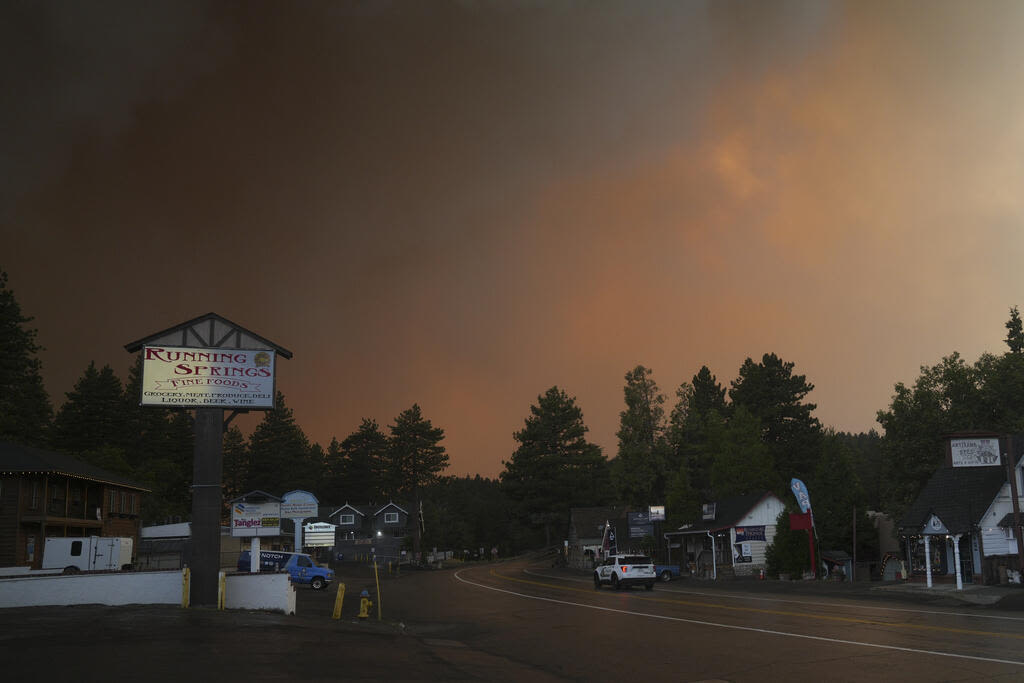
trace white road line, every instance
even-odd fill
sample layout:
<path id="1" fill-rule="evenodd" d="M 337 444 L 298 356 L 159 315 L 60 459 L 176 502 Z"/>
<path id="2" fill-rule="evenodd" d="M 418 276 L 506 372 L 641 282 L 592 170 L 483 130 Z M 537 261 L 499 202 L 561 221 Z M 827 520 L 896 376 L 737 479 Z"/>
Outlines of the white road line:
<path id="1" fill-rule="evenodd" d="M 917 654 L 930 655 L 1020 666 L 1024 666 L 1024 661 L 1018 661 L 904 647 L 794 633 L 754 627 L 735 625 L 639 612 L 599 606 L 531 595 L 486 585 L 465 579 L 460 575 L 468 569 L 461 569 L 453 575 L 460 582 L 495 592 L 499 592 L 523 598 L 582 608 L 661 620 L 773 635 L 840 644 L 858 646 Z"/>
<path id="2" fill-rule="evenodd" d="M 852 601 L 848 603 L 835 603 L 805 600 L 788 599 L 779 597 L 760 597 L 748 594 L 742 594 L 723 592 L 707 592 L 677 589 L 659 585 L 659 590 L 666 591 L 682 595 L 691 595 L 756 601 L 775 602 L 820 606 L 910 613 L 941 616 L 951 616 L 1024 622 L 1024 617 L 1018 617 L 967 612 L 951 612 L 877 606 L 859 605 Z M 588 579 L 560 576 L 555 576 L 524 569 L 524 573 L 546 579 L 592 583 L 592 579 Z"/>

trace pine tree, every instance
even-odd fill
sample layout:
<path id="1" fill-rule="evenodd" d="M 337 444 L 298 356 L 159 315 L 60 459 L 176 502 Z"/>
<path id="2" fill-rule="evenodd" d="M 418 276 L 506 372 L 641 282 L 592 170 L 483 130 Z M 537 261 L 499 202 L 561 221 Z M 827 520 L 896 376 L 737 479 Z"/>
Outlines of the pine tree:
<path id="1" fill-rule="evenodd" d="M 126 457 L 129 443 L 129 421 L 125 410 L 123 389 L 120 381 L 108 365 L 98 371 L 91 361 L 72 391 L 66 394 L 67 399 L 58 411 L 54 421 L 51 442 L 55 448 L 73 454 L 81 454 L 104 447 L 116 448 L 122 451 L 122 457 Z"/>
<path id="2" fill-rule="evenodd" d="M 444 437 L 443 429 L 433 427 L 430 421 L 424 418 L 419 405 L 415 404 L 409 409 L 402 412 L 391 426 L 385 463 L 385 480 L 392 498 L 410 499 L 412 503 L 411 515 L 416 521 L 413 526 L 413 552 L 416 557 L 420 553 L 421 527 L 419 522 L 422 489 L 437 481 L 440 474 L 448 465 L 449 457 L 440 442 Z"/>
<path id="3" fill-rule="evenodd" d="M 708 428 L 709 420 L 713 414 L 716 420 L 727 418 L 729 411 L 725 399 L 725 390 L 706 366 L 702 366 L 691 382 L 681 384 L 676 393 L 678 399 L 671 416 L 668 437 L 676 471 L 681 466 L 687 467 L 689 484 L 701 501 L 710 501 L 712 497 L 711 472 L 712 455 L 708 447 Z"/>
<path id="4" fill-rule="evenodd" d="M 283 393 L 277 392 L 274 410 L 265 411 L 264 418 L 257 426 L 250 437 L 249 448 L 251 466 L 248 488 L 279 496 L 290 490 L 307 489 L 315 485 L 319 473 L 311 457 L 309 441 L 294 419 L 293 411 L 286 406 Z"/>
<path id="5" fill-rule="evenodd" d="M 37 330 L 25 327 L 34 318 L 24 316 L 12 290 L 7 287 L 8 275 L 0 270 L 0 439 L 36 446 L 44 445 L 53 411 L 42 380 L 40 360 L 35 355 L 43 348 L 36 343 Z"/>
<path id="6" fill-rule="evenodd" d="M 652 377 L 652 370 L 639 365 L 625 375 L 624 397 L 627 409 L 620 413 L 620 428 L 618 432 L 618 455 L 611 463 L 613 479 L 623 502 L 638 506 L 664 503 L 669 446 L 665 435 L 664 412 L 663 405 L 665 398 L 660 392 Z"/>
<path id="7" fill-rule="evenodd" d="M 587 431 L 582 412 L 573 399 L 556 386 L 549 389 L 531 409 L 531 416 L 526 419 L 524 428 L 513 435 L 519 445 L 500 476 L 502 489 L 515 506 L 519 519 L 524 526 L 544 528 L 546 545 L 551 543 L 551 529 L 556 526 L 567 528 L 569 508 L 573 507 L 603 505 L 611 500 L 611 482 L 609 465 L 598 446 L 585 440 Z"/>
<path id="8" fill-rule="evenodd" d="M 341 503 L 358 501 L 363 502 L 378 501 L 383 494 L 382 473 L 388 449 L 388 440 L 375 420 L 364 418 L 357 430 L 338 443 L 336 439 L 332 440 L 327 452 L 327 481 L 330 492 L 331 499 Z"/>
<path id="9" fill-rule="evenodd" d="M 755 363 L 748 357 L 740 369 L 738 378 L 732 382 L 729 394 L 733 408 L 742 405 L 761 422 L 763 442 L 767 445 L 778 472 L 786 482 L 793 477 L 808 479 L 814 474 L 820 452 L 821 432 L 820 422 L 812 414 L 817 405 L 803 402 L 814 386 L 806 381 L 806 376 L 793 374 L 794 363 L 786 363 L 773 353 L 763 355 L 761 363 Z"/>
<path id="10" fill-rule="evenodd" d="M 1024 327 L 1017 306 L 1014 306 L 1010 311 L 1010 319 L 1006 322 L 1005 326 L 1008 331 L 1007 337 L 1005 341 L 1011 353 L 1016 354 L 1021 354 L 1024 350 Z"/>

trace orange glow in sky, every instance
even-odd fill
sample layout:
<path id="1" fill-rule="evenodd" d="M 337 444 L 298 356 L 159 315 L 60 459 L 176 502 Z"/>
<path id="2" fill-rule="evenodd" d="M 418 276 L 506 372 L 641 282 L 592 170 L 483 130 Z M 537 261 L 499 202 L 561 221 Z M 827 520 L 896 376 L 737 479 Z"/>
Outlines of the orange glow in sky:
<path id="1" fill-rule="evenodd" d="M 774 351 L 817 387 L 809 396 L 823 425 L 854 432 L 873 429 L 897 382 L 913 382 L 921 367 L 957 350 L 971 363 L 983 352 L 1002 353 L 1009 308 L 1022 302 L 1024 239 L 1024 3 L 919 2 L 897 3 L 766 3 L 453 4 L 444 9 L 405 3 L 310 4 L 134 3 L 14 3 L 0 10 L 13 103 L 1 111 L 0 263 L 25 314 L 35 317 L 50 398 L 59 405 L 92 359 L 128 377 L 124 343 L 213 311 L 295 352 L 278 366 L 279 386 L 307 435 L 324 446 L 353 432 L 365 416 L 386 425 L 415 402 L 445 434 L 453 474 L 498 475 L 537 396 L 556 384 L 577 399 L 593 440 L 614 457 L 624 373 L 643 363 L 669 398 L 705 364 L 726 385 L 746 359 Z"/>

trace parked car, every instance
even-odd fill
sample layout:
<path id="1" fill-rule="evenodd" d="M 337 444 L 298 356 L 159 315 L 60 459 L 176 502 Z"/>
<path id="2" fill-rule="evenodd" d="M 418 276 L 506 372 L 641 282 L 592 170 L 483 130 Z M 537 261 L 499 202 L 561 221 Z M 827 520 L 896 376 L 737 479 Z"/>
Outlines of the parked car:
<path id="1" fill-rule="evenodd" d="M 316 590 L 324 589 L 334 578 L 333 570 L 316 565 L 308 554 L 277 551 L 260 551 L 260 571 L 287 571 L 292 582 L 298 584 L 307 584 Z M 237 568 L 239 572 L 249 572 L 251 565 L 251 551 L 243 551 L 239 557 Z"/>
<path id="2" fill-rule="evenodd" d="M 595 569 L 593 577 L 595 588 L 599 589 L 603 584 L 610 584 L 614 589 L 627 588 L 633 585 L 643 585 L 646 590 L 653 590 L 656 575 L 654 565 L 650 557 L 639 555 L 630 555 L 625 554 L 611 556 L 605 560 Z"/>
<path id="3" fill-rule="evenodd" d="M 678 565 L 655 565 L 655 573 L 661 581 L 666 582 L 670 581 L 674 578 L 679 578 L 681 575 L 681 567 Z"/>

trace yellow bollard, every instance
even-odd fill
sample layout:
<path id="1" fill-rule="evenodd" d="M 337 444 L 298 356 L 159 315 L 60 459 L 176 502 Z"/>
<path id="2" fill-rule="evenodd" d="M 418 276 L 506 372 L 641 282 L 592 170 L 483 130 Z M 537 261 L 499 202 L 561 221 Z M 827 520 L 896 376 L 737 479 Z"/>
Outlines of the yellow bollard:
<path id="1" fill-rule="evenodd" d="M 332 619 L 340 619 L 342 611 L 342 607 L 345 591 L 345 583 L 339 583 L 333 612 L 332 615 Z"/>
<path id="2" fill-rule="evenodd" d="M 222 611 L 225 609 L 226 593 L 226 573 L 222 571 L 223 572 L 219 572 L 218 593 L 218 610 Z"/>
<path id="3" fill-rule="evenodd" d="M 182 576 L 182 608 L 188 608 L 190 605 L 190 568 L 185 567 Z"/>
<path id="4" fill-rule="evenodd" d="M 375 559 L 374 564 L 375 576 L 377 592 L 377 598 L 378 596 L 377 605 L 378 621 L 382 620 L 381 619 L 382 599 L 379 580 L 378 567 Z"/>

